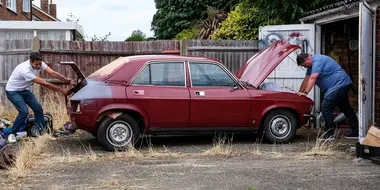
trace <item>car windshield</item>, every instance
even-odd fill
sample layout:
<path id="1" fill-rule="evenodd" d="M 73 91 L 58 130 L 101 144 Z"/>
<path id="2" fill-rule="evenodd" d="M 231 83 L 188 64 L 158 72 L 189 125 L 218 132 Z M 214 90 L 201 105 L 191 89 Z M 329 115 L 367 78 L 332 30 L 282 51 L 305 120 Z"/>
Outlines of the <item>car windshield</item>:
<path id="1" fill-rule="evenodd" d="M 128 59 L 126 58 L 121 57 L 108 64 L 99 69 L 90 75 L 88 78 L 92 79 L 97 78 L 101 78 L 109 75 L 115 71 L 115 70 L 123 65 L 128 62 Z"/>

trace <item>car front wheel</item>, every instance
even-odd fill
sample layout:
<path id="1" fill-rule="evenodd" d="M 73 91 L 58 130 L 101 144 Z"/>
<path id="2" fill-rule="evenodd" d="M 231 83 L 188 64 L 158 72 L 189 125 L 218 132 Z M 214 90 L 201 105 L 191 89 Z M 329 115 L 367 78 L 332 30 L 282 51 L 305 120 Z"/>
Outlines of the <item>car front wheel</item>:
<path id="1" fill-rule="evenodd" d="M 297 121 L 294 115 L 290 112 L 286 110 L 277 110 L 270 112 L 266 117 L 263 124 L 264 130 L 264 134 L 267 140 L 268 140 L 272 143 L 287 143 L 291 141 L 295 137 L 296 133 L 297 125 Z"/>
<path id="2" fill-rule="evenodd" d="M 139 136 L 140 132 L 138 124 L 135 119 L 130 116 L 126 114 L 123 114 L 114 119 L 109 117 L 103 118 L 99 126 L 97 133 L 98 141 L 103 147 L 109 151 L 125 150 L 130 147 L 133 147 L 135 143 Z"/>

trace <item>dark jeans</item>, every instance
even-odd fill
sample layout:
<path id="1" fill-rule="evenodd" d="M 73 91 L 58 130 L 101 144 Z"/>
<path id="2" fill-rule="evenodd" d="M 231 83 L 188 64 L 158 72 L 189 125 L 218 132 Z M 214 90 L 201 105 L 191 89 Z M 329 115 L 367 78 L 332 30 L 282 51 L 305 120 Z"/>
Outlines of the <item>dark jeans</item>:
<path id="1" fill-rule="evenodd" d="M 357 133 L 358 131 L 358 119 L 356 115 L 349 102 L 348 93 L 350 89 L 351 85 L 347 85 L 349 86 L 342 87 L 336 90 L 327 96 L 323 99 L 321 107 L 325 122 L 325 131 L 336 128 L 335 127 L 333 120 L 334 121 L 333 111 L 336 106 L 340 109 L 341 112 L 343 112 L 348 120 L 350 127 L 351 125 L 352 132 Z M 331 130 L 331 134 L 335 131 Z"/>
<path id="2" fill-rule="evenodd" d="M 16 118 L 12 127 L 9 131 L 3 131 L 7 135 L 13 133 L 11 134 L 16 134 L 20 129 L 24 123 L 29 114 L 29 112 L 28 105 L 33 111 L 35 116 L 36 122 L 40 129 L 44 129 L 44 121 L 43 110 L 41 105 L 38 101 L 35 96 L 32 92 L 28 90 L 23 90 L 25 91 L 6 91 L 6 95 L 7 97 L 12 103 L 18 111 L 19 112 L 17 117 Z"/>

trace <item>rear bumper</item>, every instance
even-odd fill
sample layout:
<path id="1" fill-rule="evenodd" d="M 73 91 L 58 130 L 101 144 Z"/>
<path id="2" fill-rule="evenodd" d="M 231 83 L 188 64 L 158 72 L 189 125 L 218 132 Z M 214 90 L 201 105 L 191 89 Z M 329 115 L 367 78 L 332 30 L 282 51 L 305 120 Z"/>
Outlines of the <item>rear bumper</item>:
<path id="1" fill-rule="evenodd" d="M 88 114 L 72 112 L 70 114 L 70 118 L 73 125 L 78 129 L 84 130 L 91 133 L 96 132 L 96 121 L 93 120 L 92 114 Z"/>

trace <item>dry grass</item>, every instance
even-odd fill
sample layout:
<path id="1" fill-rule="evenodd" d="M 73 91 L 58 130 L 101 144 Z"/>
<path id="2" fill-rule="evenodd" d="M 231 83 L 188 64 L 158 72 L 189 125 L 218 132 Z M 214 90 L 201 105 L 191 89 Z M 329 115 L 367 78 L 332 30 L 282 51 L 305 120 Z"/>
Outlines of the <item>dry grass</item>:
<path id="1" fill-rule="evenodd" d="M 69 116 L 66 111 L 65 98 L 64 96 L 59 93 L 55 92 L 44 96 L 42 99 L 41 103 L 43 107 L 44 111 L 44 113 L 49 113 L 52 115 L 53 119 L 53 123 L 54 129 L 63 129 L 64 124 L 70 120 Z"/>
<path id="2" fill-rule="evenodd" d="M 137 150 L 133 147 L 129 147 L 126 151 L 115 151 L 113 156 L 116 158 L 122 159 L 120 158 L 131 158 L 140 159 L 144 157 L 144 156 L 141 152 Z"/>
<path id="3" fill-rule="evenodd" d="M 337 151 L 338 147 L 338 141 L 339 133 L 337 133 L 335 139 L 330 141 L 320 141 L 317 139 L 314 146 L 308 151 L 302 154 L 304 156 L 332 156 Z M 318 131 L 318 136 L 320 135 Z"/>
<path id="4" fill-rule="evenodd" d="M 232 137 L 231 139 L 227 139 L 227 138 L 225 135 L 222 139 L 220 136 L 216 138 L 214 138 L 213 148 L 210 149 L 201 153 L 201 155 L 206 156 L 230 156 L 234 155 L 234 153 L 232 149 Z"/>
<path id="5" fill-rule="evenodd" d="M 18 152 L 16 152 L 16 159 L 14 164 L 9 170 L 9 176 L 11 179 L 15 179 L 29 175 L 29 170 L 37 165 L 41 159 L 40 157 L 49 140 L 51 140 L 52 136 L 48 134 L 35 138 L 28 138 L 19 142 L 20 146 Z M 53 118 L 53 124 L 55 128 L 62 128 L 65 122 L 69 121 L 69 118 L 65 111 L 66 109 L 63 96 L 57 93 L 53 93 L 43 97 L 41 103 L 44 109 L 44 113 L 48 113 L 52 114 Z M 8 120 L 13 123 L 14 119 L 17 117 L 18 111 L 13 107 L 7 107 L 1 104 L 0 109 L 0 117 Z M 30 108 L 30 113 L 32 116 L 33 112 Z M 11 106 L 10 102 L 7 103 Z"/>
<path id="6" fill-rule="evenodd" d="M 34 138 L 20 142 L 20 146 L 18 151 L 16 154 L 16 159 L 14 165 L 10 168 L 9 169 L 9 177 L 14 180 L 21 177 L 25 177 L 29 174 L 29 170 L 39 164 L 40 156 L 46 146 L 48 142 L 51 138 L 51 135 L 47 134 L 45 134 L 45 135 Z"/>
<path id="7" fill-rule="evenodd" d="M 98 157 L 97 155 L 92 149 L 90 145 L 87 147 L 83 145 L 83 147 L 86 153 L 87 157 L 88 158 L 92 161 L 96 161 Z"/>

